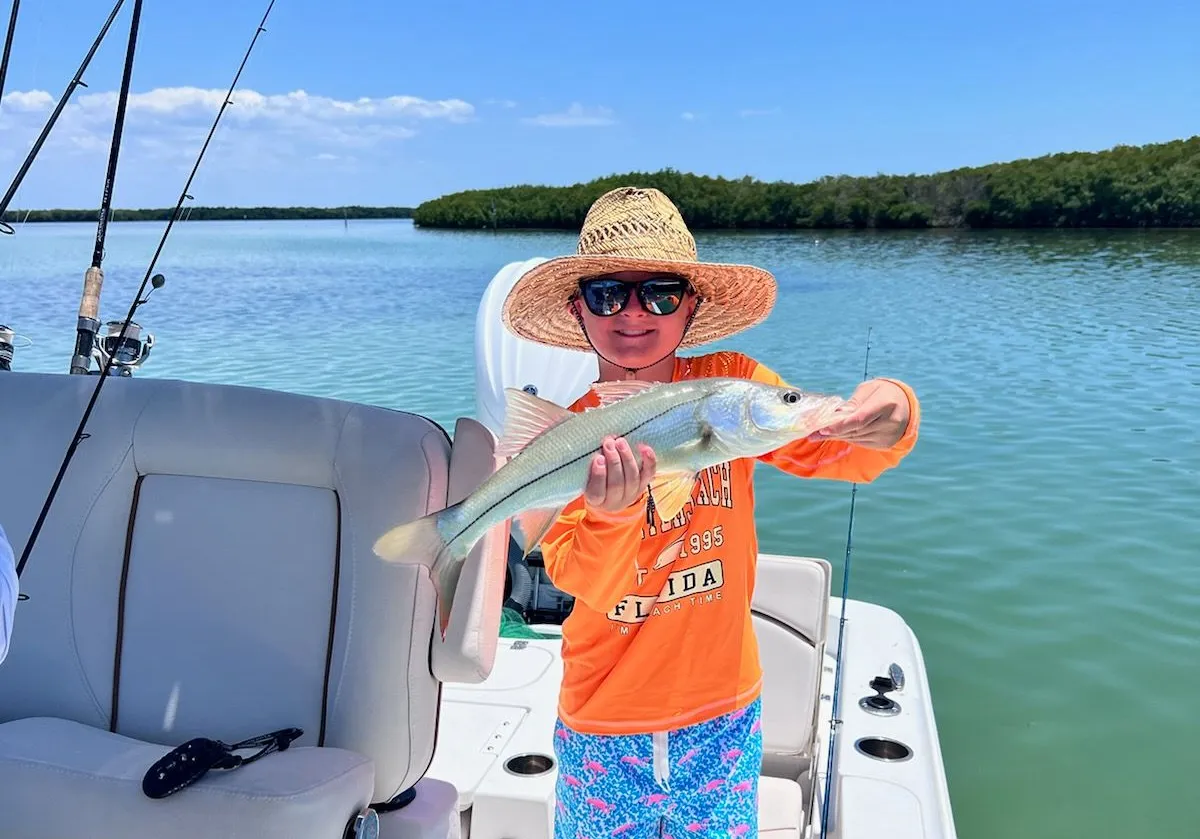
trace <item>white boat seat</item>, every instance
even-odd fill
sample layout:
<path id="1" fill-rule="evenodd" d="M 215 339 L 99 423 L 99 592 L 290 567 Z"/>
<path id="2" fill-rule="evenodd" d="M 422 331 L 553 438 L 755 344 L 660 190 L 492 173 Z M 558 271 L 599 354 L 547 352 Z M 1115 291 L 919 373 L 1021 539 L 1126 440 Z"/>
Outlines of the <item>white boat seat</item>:
<path id="1" fill-rule="evenodd" d="M 759 782 L 759 835 L 773 839 L 800 839 L 804 824 L 803 790 L 797 782 L 786 779 L 763 776 Z"/>
<path id="2" fill-rule="evenodd" d="M 361 754 L 343 749 L 296 747 L 230 772 L 211 772 L 205 779 L 170 798 L 156 801 L 141 794 L 144 771 L 169 749 L 66 720 L 51 718 L 28 718 L 0 725 L 0 787 L 4 788 L 3 834 L 7 837 L 140 837 L 180 835 L 180 823 L 199 834 L 227 837 L 286 836 L 341 837 L 348 813 L 355 813 L 369 802 L 375 781 L 372 762 Z"/>
<path id="3" fill-rule="evenodd" d="M 764 676 L 762 703 L 764 749 L 763 774 L 797 780 L 809 770 L 814 746 L 822 661 L 827 635 L 831 565 L 822 559 L 760 554 L 752 610 Z"/>
<path id="4" fill-rule="evenodd" d="M 397 564 L 381 562 L 371 551 L 375 539 L 392 526 L 439 509 L 489 474 L 492 435 L 472 420 L 460 422 L 458 452 L 438 425 L 414 414 L 260 389 L 138 378 L 107 381 L 28 563 L 20 588 L 31 598 L 19 604 L 9 656 L 0 667 L 0 829 L 5 837 L 273 837 L 337 839 L 362 805 L 423 799 L 391 815 L 394 825 L 417 813 L 450 826 L 454 800 L 427 778 L 436 736 L 441 680 L 478 682 L 490 673 L 498 637 L 507 533 L 476 549 L 464 569 L 446 633 L 439 632 L 430 556 L 414 555 Z M 21 553 L 96 380 L 92 377 L 9 372 L 0 376 L 0 516 L 15 550 Z M 139 780 L 161 754 L 196 736 L 234 743 L 289 726 L 304 730 L 289 749 L 228 772 L 215 771 L 163 800 L 145 798 Z"/>

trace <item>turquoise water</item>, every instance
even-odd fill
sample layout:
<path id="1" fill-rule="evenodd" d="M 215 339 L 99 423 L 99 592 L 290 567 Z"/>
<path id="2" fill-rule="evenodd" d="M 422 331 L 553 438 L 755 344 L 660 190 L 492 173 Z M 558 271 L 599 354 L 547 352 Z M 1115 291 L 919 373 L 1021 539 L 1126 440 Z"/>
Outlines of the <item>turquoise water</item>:
<path id="1" fill-rule="evenodd" d="M 916 388 L 925 410 L 922 439 L 907 462 L 858 494 L 851 594 L 901 611 L 920 638 L 930 674 L 956 819 L 963 839 L 1196 835 L 1200 807 L 1190 782 L 1200 731 L 1200 233 L 931 233 L 913 234 L 717 234 L 698 237 L 703 257 L 765 265 L 780 278 L 780 302 L 767 324 L 730 341 L 800 385 L 848 394 L 861 378 L 867 328 L 873 328 L 870 372 L 903 378 Z M 178 226 L 158 267 L 169 279 L 138 316 L 160 341 L 142 375 L 234 382 L 358 400 L 424 413 L 445 425 L 474 410 L 472 337 L 476 302 L 495 271 L 507 262 L 573 250 L 571 235 L 424 232 L 405 222 L 191 222 Z M 67 370 L 78 300 L 95 228 L 87 225 L 29 225 L 0 240 L 0 319 L 35 342 L 18 350 L 17 370 Z M 826 556 L 841 566 L 850 490 L 842 484 L 798 481 L 763 467 L 759 473 L 761 542 L 765 550 Z M 162 230 L 161 224 L 114 224 L 109 230 L 103 317 L 122 317 Z"/>

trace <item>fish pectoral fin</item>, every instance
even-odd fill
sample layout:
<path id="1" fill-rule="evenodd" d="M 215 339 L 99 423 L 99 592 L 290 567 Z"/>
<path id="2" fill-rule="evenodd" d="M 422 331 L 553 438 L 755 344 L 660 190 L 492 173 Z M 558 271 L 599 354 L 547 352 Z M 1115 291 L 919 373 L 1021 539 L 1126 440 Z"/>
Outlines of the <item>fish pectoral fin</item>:
<path id="1" fill-rule="evenodd" d="M 649 490 L 661 522 L 671 520 L 679 513 L 691 497 L 696 479 L 696 472 L 668 472 L 657 474 L 651 482 Z"/>
<path id="2" fill-rule="evenodd" d="M 594 383 L 591 388 L 596 394 L 602 407 L 612 404 L 639 393 L 653 385 L 654 383 L 638 380 L 623 380 L 615 381 Z"/>
<path id="3" fill-rule="evenodd" d="M 572 416 L 570 411 L 554 403 L 515 388 L 505 388 L 506 410 L 504 429 L 496 447 L 496 456 L 507 457 L 517 454 L 536 438 L 546 431 Z"/>
<path id="4" fill-rule="evenodd" d="M 529 555 L 539 544 L 561 514 L 563 506 L 551 508 L 536 508 L 525 511 L 513 517 L 512 535 L 521 547 L 525 556 Z"/>

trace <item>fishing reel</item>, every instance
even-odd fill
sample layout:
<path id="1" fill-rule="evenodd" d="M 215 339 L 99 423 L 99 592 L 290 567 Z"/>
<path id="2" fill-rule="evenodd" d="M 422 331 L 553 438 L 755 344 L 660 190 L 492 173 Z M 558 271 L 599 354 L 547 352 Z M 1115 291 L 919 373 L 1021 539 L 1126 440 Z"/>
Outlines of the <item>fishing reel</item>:
<path id="1" fill-rule="evenodd" d="M 97 375 L 103 370 L 110 357 L 112 360 L 109 375 L 125 377 L 131 377 L 134 369 L 139 367 L 149 358 L 154 342 L 153 334 L 145 331 L 137 322 L 130 322 L 123 338 L 121 336 L 123 321 L 116 320 L 105 323 L 106 335 L 97 337 L 93 351 L 93 357 L 98 364 Z"/>

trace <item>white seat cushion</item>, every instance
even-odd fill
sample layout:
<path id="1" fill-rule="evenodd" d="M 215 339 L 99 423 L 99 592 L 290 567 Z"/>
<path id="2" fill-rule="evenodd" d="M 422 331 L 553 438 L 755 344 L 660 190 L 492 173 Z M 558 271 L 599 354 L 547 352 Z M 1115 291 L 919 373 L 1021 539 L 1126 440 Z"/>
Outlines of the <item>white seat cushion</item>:
<path id="1" fill-rule="evenodd" d="M 803 793 L 799 784 L 791 780 L 766 776 L 761 776 L 759 782 L 759 836 L 768 836 L 772 839 L 800 839 L 804 819 L 803 806 Z"/>
<path id="2" fill-rule="evenodd" d="M 40 839 L 44 837 L 88 837 L 92 839 L 122 839 L 220 836 L 229 839 L 339 837 L 353 816 L 369 803 L 374 784 L 373 763 L 362 755 L 342 749 L 294 746 L 232 771 L 212 771 L 192 785 L 162 800 L 146 798 L 140 786 L 146 770 L 170 749 L 165 746 L 150 744 L 67 720 L 43 717 L 22 719 L 0 724 L 0 831 L 6 839 Z"/>

